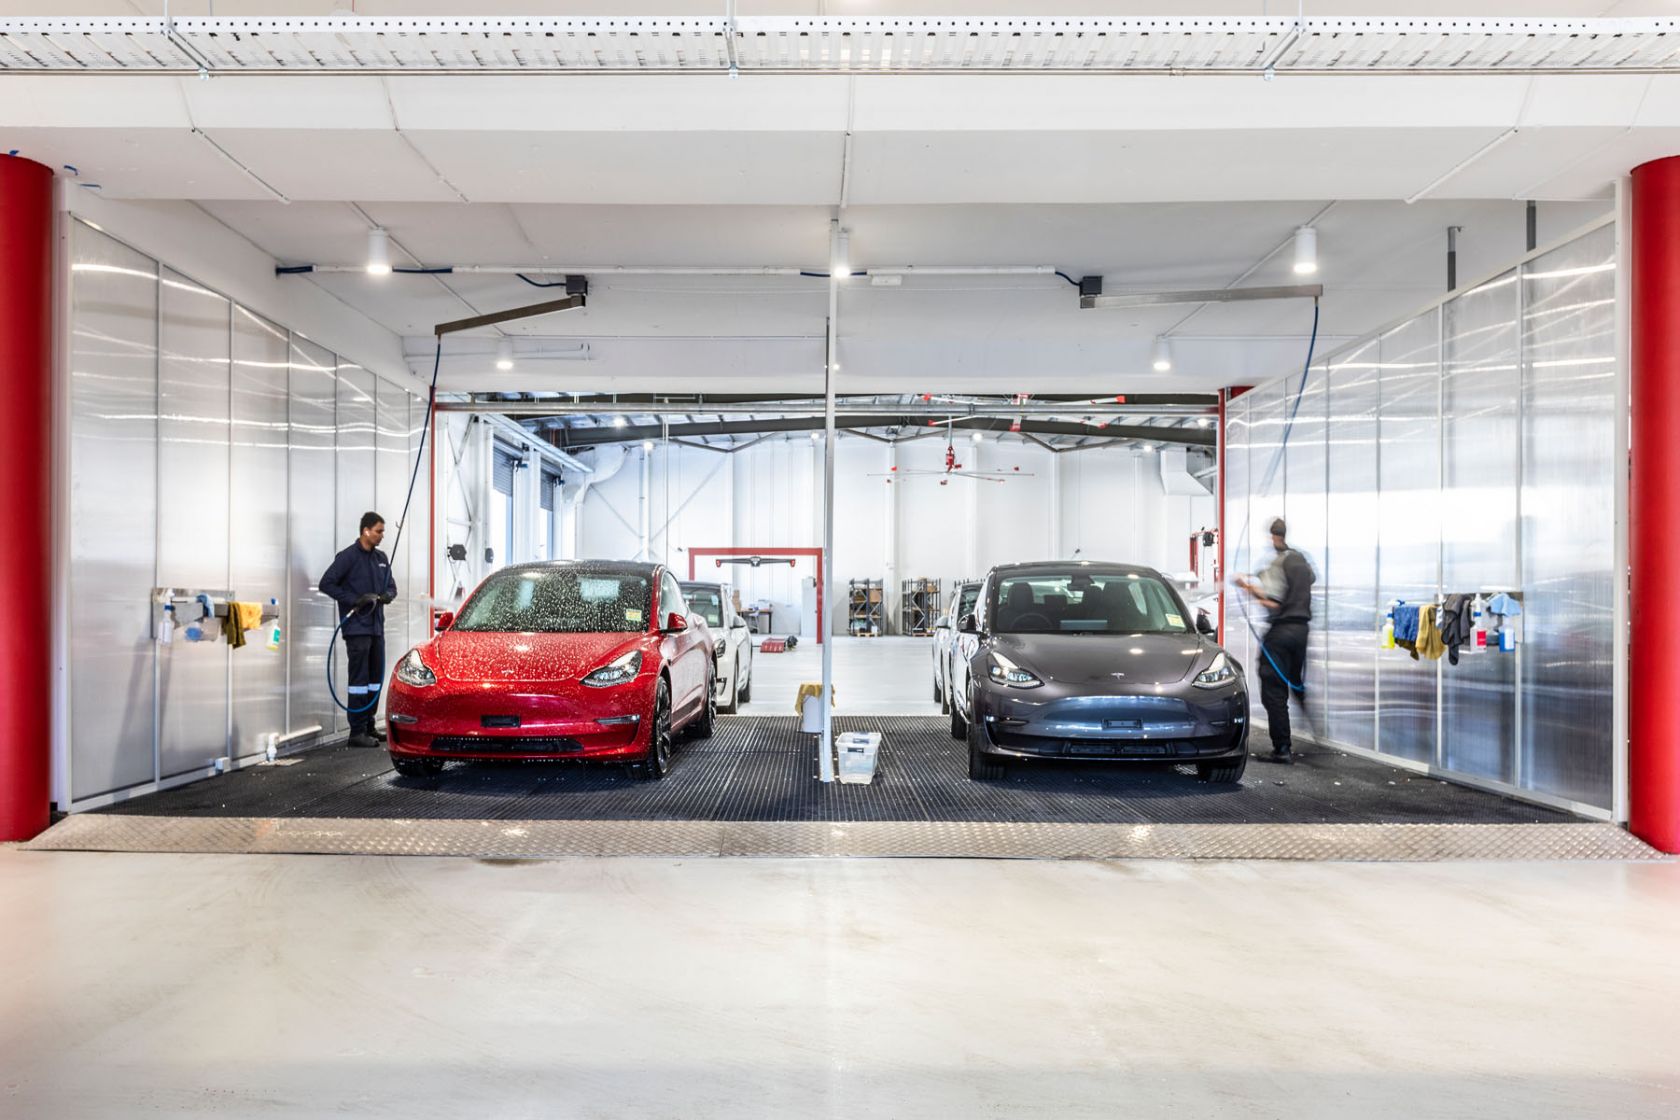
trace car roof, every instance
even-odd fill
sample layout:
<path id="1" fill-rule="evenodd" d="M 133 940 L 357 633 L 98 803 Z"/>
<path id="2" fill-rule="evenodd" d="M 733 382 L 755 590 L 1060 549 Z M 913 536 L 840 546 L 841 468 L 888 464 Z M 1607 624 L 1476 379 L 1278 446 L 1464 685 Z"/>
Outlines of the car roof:
<path id="1" fill-rule="evenodd" d="M 685 589 L 702 587 L 712 589 L 723 589 L 726 585 L 720 581 L 683 580 L 679 582 L 679 586 Z"/>
<path id="2" fill-rule="evenodd" d="M 591 559 L 566 559 L 534 562 L 506 566 L 498 571 L 505 572 L 553 570 L 606 574 L 628 574 L 643 575 L 650 579 L 665 566 L 656 563 L 646 562 Z"/>
<path id="3" fill-rule="evenodd" d="M 1091 574 L 1137 575 L 1165 579 L 1158 570 L 1148 566 L 1102 561 L 1071 560 L 1067 561 L 1044 561 L 996 565 L 989 571 L 988 576 L 1024 576 L 1081 571 Z"/>

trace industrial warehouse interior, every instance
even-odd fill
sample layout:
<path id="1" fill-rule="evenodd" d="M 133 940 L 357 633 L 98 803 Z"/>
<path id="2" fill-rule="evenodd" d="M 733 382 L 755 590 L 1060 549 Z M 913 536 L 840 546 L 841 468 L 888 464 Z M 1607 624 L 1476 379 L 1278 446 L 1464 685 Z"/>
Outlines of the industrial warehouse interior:
<path id="1" fill-rule="evenodd" d="M 991 0 L 649 0 L 625 10 L 568 0 L 0 0 L 0 381 L 13 425 L 0 446 L 0 586 L 0 952 L 0 1116 L 1666 1116 L 1680 1103 L 1680 650 L 1670 582 L 1680 509 L 1680 13 L 1664 0 L 1151 4 L 1074 0 L 1043 13 Z"/>

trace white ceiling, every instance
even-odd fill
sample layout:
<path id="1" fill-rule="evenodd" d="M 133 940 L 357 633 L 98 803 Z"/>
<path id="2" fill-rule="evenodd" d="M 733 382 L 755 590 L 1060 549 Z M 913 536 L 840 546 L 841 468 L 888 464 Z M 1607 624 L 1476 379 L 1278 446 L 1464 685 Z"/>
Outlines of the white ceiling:
<path id="1" fill-rule="evenodd" d="M 1371 330 L 1418 307 L 1444 289 L 1446 227 L 1462 226 L 1460 277 L 1485 274 L 1523 252 L 1523 198 L 1539 198 L 1542 242 L 1606 212 L 1614 180 L 1642 160 L 1680 152 L 1680 75 L 1385 77 L 1099 76 L 1009 74 L 888 76 L 328 77 L 0 76 L 0 146 L 60 167 L 111 200 L 190 200 L 282 263 L 360 264 L 370 223 L 385 227 L 418 265 L 825 267 L 828 222 L 844 198 L 853 267 L 1043 265 L 1107 277 L 1108 290 L 1288 283 L 1287 252 L 1262 260 L 1320 212 L 1324 344 Z M 1277 374 L 1300 362 L 1311 313 L 1307 303 L 1238 304 L 1131 312 L 1078 311 L 1075 290 L 1055 277 L 914 277 L 895 289 L 848 281 L 838 317 L 843 375 L 853 391 L 1200 389 Z M 821 279 L 597 274 L 587 310 L 507 326 L 529 356 L 514 374 L 495 375 L 485 356 L 449 364 L 452 387 L 482 389 L 646 388 L 733 391 L 820 381 L 827 285 Z M 424 349 L 433 324 L 544 298 L 507 275 L 390 276 L 300 275 Z M 1671 15 L 1677 6 L 1546 3 L 1471 5 L 1476 14 Z M 825 3 L 827 14 L 952 11 L 958 5 Z M 325 4 L 221 2 L 215 13 L 311 14 Z M 1150 340 L 1171 330 L 1179 367 L 1168 377 L 1148 372 Z M 588 341 L 588 360 L 535 358 L 547 338 Z M 1142 5 L 1058 4 L 1059 14 L 1137 14 Z M 438 14 L 441 4 L 361 4 L 372 14 Z M 162 6 L 82 3 L 75 13 L 158 11 Z M 502 10 L 557 15 L 586 6 L 530 3 Z M 757 12 L 812 12 L 817 4 L 743 4 Z M 1203 14 L 1258 14 L 1262 5 L 1203 5 Z M 0 1 L 0 16 L 48 7 Z M 1314 5 L 1357 14 L 1393 5 Z M 662 3 L 659 13 L 701 12 L 702 5 Z"/>

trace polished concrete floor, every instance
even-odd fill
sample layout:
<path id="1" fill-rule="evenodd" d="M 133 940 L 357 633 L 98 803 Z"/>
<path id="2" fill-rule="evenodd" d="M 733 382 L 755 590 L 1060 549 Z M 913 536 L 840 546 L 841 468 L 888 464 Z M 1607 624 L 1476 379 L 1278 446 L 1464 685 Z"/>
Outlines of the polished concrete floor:
<path id="1" fill-rule="evenodd" d="M 836 715 L 940 715 L 940 705 L 932 699 L 932 638 L 890 636 L 874 638 L 834 638 L 832 660 Z M 752 701 L 740 709 L 743 715 L 791 715 L 800 683 L 821 681 L 821 645 L 802 639 L 798 646 L 784 653 L 754 653 Z"/>
<path id="2" fill-rule="evenodd" d="M 1680 1111 L 1680 864 L 1453 864 L 1423 865 L 913 860 L 581 860 L 507 863 L 409 858 L 49 854 L 0 849 L 0 1115 L 17 1118 L 170 1116 L 827 1117 L 1669 1117 Z"/>

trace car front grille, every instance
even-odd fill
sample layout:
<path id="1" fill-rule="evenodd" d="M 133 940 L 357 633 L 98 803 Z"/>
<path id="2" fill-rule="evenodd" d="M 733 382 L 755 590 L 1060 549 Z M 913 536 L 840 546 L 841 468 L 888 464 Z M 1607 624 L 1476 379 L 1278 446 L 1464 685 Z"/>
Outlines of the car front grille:
<path id="1" fill-rule="evenodd" d="M 581 743 L 574 738 L 530 736 L 440 736 L 433 739 L 430 750 L 441 753 L 489 754 L 563 754 L 580 752 L 583 748 Z"/>

